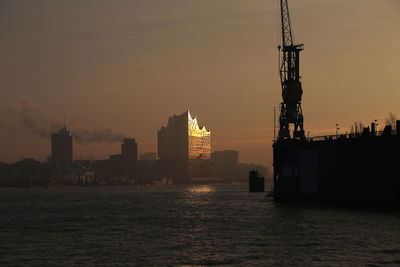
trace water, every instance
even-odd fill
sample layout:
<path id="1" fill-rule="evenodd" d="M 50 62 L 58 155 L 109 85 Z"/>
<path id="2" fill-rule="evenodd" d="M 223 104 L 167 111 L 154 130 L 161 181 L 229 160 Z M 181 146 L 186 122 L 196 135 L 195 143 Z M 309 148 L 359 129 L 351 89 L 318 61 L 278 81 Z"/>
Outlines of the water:
<path id="1" fill-rule="evenodd" d="M 245 266 L 330 265 L 362 265 L 379 266 L 383 264 L 400 265 L 400 216 L 396 213 L 367 210 L 278 205 L 261 193 L 248 193 L 246 185 L 221 185 L 193 186 L 143 187 L 111 187 L 11 189 L 0 189 L 0 265 L 47 265 L 68 266 L 75 265 L 128 266 L 233 265 Z"/>

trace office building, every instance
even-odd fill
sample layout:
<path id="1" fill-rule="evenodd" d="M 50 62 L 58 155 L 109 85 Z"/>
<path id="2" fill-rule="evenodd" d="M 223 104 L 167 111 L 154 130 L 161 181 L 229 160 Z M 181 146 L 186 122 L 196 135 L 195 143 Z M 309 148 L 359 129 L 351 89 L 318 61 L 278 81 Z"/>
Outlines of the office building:
<path id="1" fill-rule="evenodd" d="M 123 159 L 129 162 L 133 162 L 137 161 L 137 154 L 138 156 L 137 148 L 137 144 L 135 140 L 136 139 L 125 138 L 127 139 L 124 139 L 122 144 L 121 145 L 121 155 Z"/>
<path id="2" fill-rule="evenodd" d="M 71 135 L 69 131 L 64 127 L 57 133 L 53 133 L 51 139 L 51 162 L 53 170 L 62 171 L 65 173 L 70 171 L 72 165 L 73 157 L 73 140 Z"/>
<path id="3" fill-rule="evenodd" d="M 121 154 L 110 155 L 108 160 L 97 161 L 97 172 L 99 176 L 110 178 L 116 178 L 125 177 L 134 178 L 137 167 L 137 154 L 138 146 L 135 139 L 126 138 L 121 145 Z"/>

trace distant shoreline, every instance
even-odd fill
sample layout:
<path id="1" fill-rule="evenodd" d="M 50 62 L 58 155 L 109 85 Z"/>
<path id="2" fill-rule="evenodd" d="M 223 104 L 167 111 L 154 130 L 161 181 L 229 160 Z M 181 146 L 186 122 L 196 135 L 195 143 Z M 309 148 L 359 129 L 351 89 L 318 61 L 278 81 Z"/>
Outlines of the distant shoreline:
<path id="1" fill-rule="evenodd" d="M 68 188 L 90 188 L 99 187 L 103 188 L 108 187 L 160 187 L 177 186 L 206 185 L 220 185 L 224 184 L 241 185 L 246 185 L 249 183 L 245 182 L 240 182 L 235 181 L 231 182 L 219 182 L 203 183 L 199 182 L 199 183 L 176 184 L 162 185 L 164 184 L 141 184 L 119 185 L 109 185 L 105 184 L 97 185 L 92 185 L 60 184 L 52 184 L 45 186 L 34 186 L 26 187 L 22 186 L 18 187 L 14 186 L 8 186 L 0 187 L 0 191 L 2 189 L 34 189 L 45 188 L 49 189 Z"/>

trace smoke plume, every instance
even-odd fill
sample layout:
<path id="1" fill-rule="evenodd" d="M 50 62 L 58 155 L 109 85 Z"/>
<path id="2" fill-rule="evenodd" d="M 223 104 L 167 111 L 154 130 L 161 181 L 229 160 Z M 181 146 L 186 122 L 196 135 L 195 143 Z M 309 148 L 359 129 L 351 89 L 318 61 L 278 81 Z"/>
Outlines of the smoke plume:
<path id="1" fill-rule="evenodd" d="M 96 130 L 90 131 L 86 129 L 82 128 L 78 129 L 72 130 L 72 134 L 74 138 L 75 141 L 83 143 L 94 142 L 100 143 L 105 142 L 120 142 L 126 137 L 122 134 L 113 132 L 111 128 L 107 128 L 103 130 Z"/>
<path id="2" fill-rule="evenodd" d="M 389 113 L 387 118 L 385 118 L 385 124 L 388 125 L 392 126 L 392 128 L 395 128 L 396 124 L 397 117 L 396 116 L 396 115 L 391 112 Z"/>
<path id="3" fill-rule="evenodd" d="M 46 118 L 46 116 L 41 111 L 37 109 L 28 102 L 23 100 L 19 109 L 4 108 L 0 109 L 0 128 L 6 129 L 7 128 L 11 129 L 17 127 L 16 122 L 24 129 L 35 135 L 45 139 L 49 139 L 52 133 L 55 133 L 65 126 L 60 123 Z M 100 143 L 121 142 L 125 137 L 123 134 L 114 132 L 109 128 L 102 130 L 90 130 L 83 128 L 71 129 L 71 133 L 75 141 L 79 143 Z"/>

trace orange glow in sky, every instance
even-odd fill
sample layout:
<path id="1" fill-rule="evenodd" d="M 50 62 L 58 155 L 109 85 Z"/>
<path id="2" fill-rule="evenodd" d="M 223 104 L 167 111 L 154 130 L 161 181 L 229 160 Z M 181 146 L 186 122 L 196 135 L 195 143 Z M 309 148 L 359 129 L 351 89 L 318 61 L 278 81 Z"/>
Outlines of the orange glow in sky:
<path id="1" fill-rule="evenodd" d="M 26 101 L 39 110 L 43 122 L 56 121 L 62 122 L 65 114 L 68 128 L 110 129 L 136 139 L 140 153 L 157 150 L 157 129 L 166 124 L 169 116 L 181 113 L 188 109 L 212 132 L 212 145 L 214 150 L 229 149 L 240 150 L 240 162 L 272 164 L 273 109 L 281 100 L 277 47 L 280 41 L 278 1 L 250 0 L 206 0 L 198 1 L 176 0 L 138 0 L 26 1 L 2 1 L 0 5 L 1 56 L 0 65 L 1 76 L 0 83 L 0 161 L 14 161 L 24 157 L 33 157 L 43 162 L 50 153 L 50 139 L 44 139 L 22 127 L 18 120 L 10 115 L 9 109 L 19 109 L 21 101 Z M 337 122 L 342 132 L 357 120 L 367 124 L 376 119 L 381 127 L 384 123 L 384 117 L 390 112 L 400 116 L 399 64 L 400 54 L 400 2 L 396 0 L 318 0 L 298 1 L 289 1 L 295 40 L 305 44 L 300 69 L 304 91 L 303 98 L 304 128 L 311 135 L 334 134 Z M 89 157 L 103 158 L 119 152 L 120 143 L 74 144 L 74 158 Z"/>

